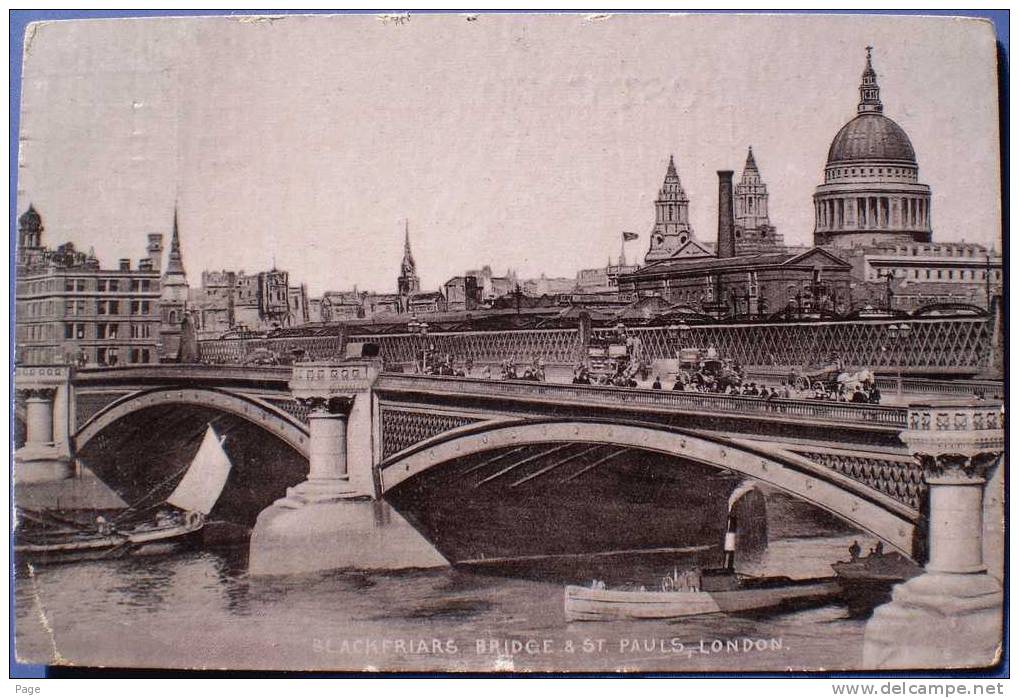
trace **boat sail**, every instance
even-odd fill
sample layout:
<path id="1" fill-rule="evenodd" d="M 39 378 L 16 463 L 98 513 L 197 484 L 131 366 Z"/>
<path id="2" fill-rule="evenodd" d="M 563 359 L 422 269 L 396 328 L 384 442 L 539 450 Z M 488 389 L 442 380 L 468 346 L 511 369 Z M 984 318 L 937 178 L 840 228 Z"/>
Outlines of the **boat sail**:
<path id="1" fill-rule="evenodd" d="M 210 425 L 195 457 L 175 490 L 165 502 L 179 511 L 173 512 L 162 509 L 142 520 L 127 515 L 138 513 L 140 501 L 110 521 L 100 514 L 92 525 L 65 519 L 46 512 L 19 512 L 20 520 L 38 525 L 18 527 L 14 546 L 16 557 L 41 563 L 54 563 L 87 560 L 103 560 L 121 556 L 158 554 L 175 550 L 204 527 L 205 519 L 219 498 L 229 476 L 231 464 L 222 447 L 222 441 Z"/>
<path id="2" fill-rule="evenodd" d="M 228 478 L 231 468 L 230 460 L 222 447 L 222 440 L 210 425 L 207 429 L 201 445 L 192 462 L 190 467 L 172 494 L 167 498 L 166 503 L 186 511 L 195 511 L 207 516 L 219 498 Z"/>

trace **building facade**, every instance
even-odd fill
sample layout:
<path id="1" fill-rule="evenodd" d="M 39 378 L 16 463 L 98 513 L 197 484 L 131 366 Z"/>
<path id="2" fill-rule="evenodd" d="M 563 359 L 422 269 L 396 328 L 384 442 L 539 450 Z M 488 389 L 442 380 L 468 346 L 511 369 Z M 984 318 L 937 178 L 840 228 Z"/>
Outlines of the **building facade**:
<path id="1" fill-rule="evenodd" d="M 133 268 L 129 259 L 121 259 L 116 269 L 103 269 L 94 255 L 80 252 L 70 242 L 53 249 L 44 246 L 42 218 L 32 206 L 19 217 L 15 294 L 15 360 L 19 365 L 72 364 L 85 366 L 158 363 L 159 335 L 161 322 L 159 314 L 161 234 L 149 234 L 148 254 Z"/>
<path id="2" fill-rule="evenodd" d="M 851 264 L 854 283 L 854 297 L 858 304 L 865 303 L 877 308 L 887 308 L 909 312 L 932 304 L 961 303 L 989 309 L 993 297 L 1001 295 L 1003 287 L 1003 261 L 1000 254 L 977 243 L 946 242 L 942 243 L 908 243 L 853 247 L 840 255 Z"/>
<path id="3" fill-rule="evenodd" d="M 188 297 L 188 313 L 201 339 L 217 338 L 230 331 L 243 331 L 264 332 L 303 325 L 311 321 L 310 308 L 305 285 L 290 285 L 288 272 L 275 269 L 251 274 L 224 270 L 202 272 L 202 287 L 190 289 Z"/>
<path id="4" fill-rule="evenodd" d="M 482 294 L 483 290 L 476 276 L 465 275 L 451 278 L 443 286 L 447 310 L 451 312 L 458 311 L 470 311 L 482 307 L 483 299 Z"/>
<path id="5" fill-rule="evenodd" d="M 824 171 L 824 183 L 816 188 L 814 196 L 815 227 L 814 238 L 815 245 L 830 245 L 837 248 L 888 243 L 930 242 L 932 236 L 931 221 L 931 189 L 919 182 L 917 158 L 909 137 L 896 122 L 884 115 L 876 73 L 872 65 L 871 50 L 868 46 L 865 68 L 860 85 L 856 117 L 843 126 L 831 143 Z"/>
<path id="6" fill-rule="evenodd" d="M 785 251 L 738 255 L 731 170 L 718 171 L 718 234 L 714 255 L 676 256 L 649 264 L 634 272 L 619 276 L 619 292 L 638 299 L 657 297 L 675 305 L 718 318 L 749 316 L 765 317 L 787 310 L 798 316 L 841 313 L 849 310 L 851 301 L 850 264 L 828 251 L 817 247 L 796 253 Z"/>

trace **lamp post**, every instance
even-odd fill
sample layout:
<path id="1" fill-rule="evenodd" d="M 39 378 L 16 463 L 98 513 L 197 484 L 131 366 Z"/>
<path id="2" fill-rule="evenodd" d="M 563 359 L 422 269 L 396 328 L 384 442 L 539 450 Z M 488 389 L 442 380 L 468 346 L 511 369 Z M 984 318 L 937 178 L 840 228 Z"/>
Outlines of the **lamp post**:
<path id="1" fill-rule="evenodd" d="M 908 340 L 911 335 L 911 327 L 908 323 L 904 322 L 899 325 L 893 324 L 888 327 L 887 332 L 892 344 L 895 348 L 895 353 L 897 369 L 897 394 L 901 396 L 903 391 L 902 380 L 902 370 L 903 356 L 902 347 L 905 343 L 908 350 Z"/>
<path id="2" fill-rule="evenodd" d="M 420 353 L 421 359 L 419 364 L 415 356 L 415 367 L 417 372 L 422 373 L 426 371 L 428 355 L 425 338 L 428 332 L 428 323 L 419 320 L 414 313 L 411 320 L 407 325 L 409 332 L 417 338 L 414 343 L 415 346 L 421 346 Z"/>

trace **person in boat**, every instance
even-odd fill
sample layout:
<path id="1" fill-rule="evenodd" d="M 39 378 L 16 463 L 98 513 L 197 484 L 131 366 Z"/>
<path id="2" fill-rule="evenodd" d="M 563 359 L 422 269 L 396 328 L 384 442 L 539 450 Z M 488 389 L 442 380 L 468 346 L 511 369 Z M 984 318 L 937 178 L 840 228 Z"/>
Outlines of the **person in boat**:
<path id="1" fill-rule="evenodd" d="M 878 541 L 869 554 L 873 557 L 879 557 L 883 556 L 883 541 Z"/>
<path id="2" fill-rule="evenodd" d="M 103 516 L 99 514 L 96 518 L 96 526 L 99 534 L 105 536 L 112 535 L 115 531 L 114 524 L 110 522 Z"/>
<path id="3" fill-rule="evenodd" d="M 858 541 L 855 539 L 849 547 L 849 552 L 851 561 L 854 561 L 860 558 L 861 551 L 861 547 Z"/>

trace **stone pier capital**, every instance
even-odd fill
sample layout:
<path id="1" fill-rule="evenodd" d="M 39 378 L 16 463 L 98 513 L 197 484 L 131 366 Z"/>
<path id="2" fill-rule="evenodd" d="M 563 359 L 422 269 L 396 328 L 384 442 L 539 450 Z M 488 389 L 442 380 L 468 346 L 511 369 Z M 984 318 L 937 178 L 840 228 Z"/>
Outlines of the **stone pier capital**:
<path id="1" fill-rule="evenodd" d="M 996 662 L 1002 641 L 1003 596 L 1000 582 L 988 575 L 983 558 L 983 501 L 986 482 L 1004 453 L 1004 412 L 999 401 L 964 400 L 909 406 L 908 428 L 899 435 L 921 466 L 929 488 L 928 543 L 930 555 L 923 574 L 895 587 L 891 602 L 876 609 L 865 630 L 863 661 L 866 668 L 899 669 L 986 667 Z M 942 633 L 930 633 L 932 627 L 942 628 Z"/>
<path id="2" fill-rule="evenodd" d="M 44 387 L 34 386 L 30 387 L 20 388 L 16 389 L 16 397 L 26 400 L 41 400 L 52 401 L 55 397 L 58 390 L 54 387 Z"/>

